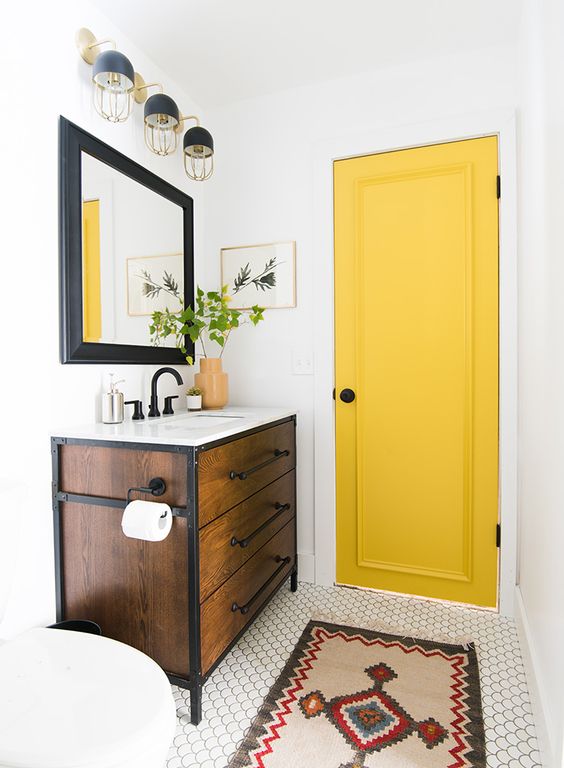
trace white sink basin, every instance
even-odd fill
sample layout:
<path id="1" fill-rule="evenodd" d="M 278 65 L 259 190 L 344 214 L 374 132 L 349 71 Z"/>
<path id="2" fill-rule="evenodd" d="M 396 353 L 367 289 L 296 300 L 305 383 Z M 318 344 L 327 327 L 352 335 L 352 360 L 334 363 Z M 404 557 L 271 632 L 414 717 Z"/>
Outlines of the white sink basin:
<path id="1" fill-rule="evenodd" d="M 222 425 L 234 423 L 245 417 L 241 416 L 232 416 L 220 414 L 217 415 L 199 414 L 189 415 L 175 419 L 173 423 L 167 424 L 163 421 L 160 426 L 163 430 L 186 431 L 191 431 L 201 429 L 208 429 L 211 427 L 218 427 Z"/>

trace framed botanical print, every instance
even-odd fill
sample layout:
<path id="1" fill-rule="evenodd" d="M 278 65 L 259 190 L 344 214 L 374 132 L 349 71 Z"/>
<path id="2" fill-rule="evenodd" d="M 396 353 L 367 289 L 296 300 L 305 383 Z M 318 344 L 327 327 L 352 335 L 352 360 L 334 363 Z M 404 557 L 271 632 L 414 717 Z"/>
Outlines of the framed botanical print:
<path id="1" fill-rule="evenodd" d="M 129 316 L 149 316 L 155 311 L 161 311 L 168 307 L 172 311 L 176 311 L 183 306 L 184 288 L 184 254 L 169 254 L 155 256 L 132 258 L 127 258 L 127 304 Z"/>
<path id="2" fill-rule="evenodd" d="M 295 264 L 296 245 L 294 241 L 277 243 L 221 248 L 221 285 L 226 285 L 232 300 L 230 306 L 235 309 L 247 309 L 257 304 L 268 309 L 296 307 Z"/>

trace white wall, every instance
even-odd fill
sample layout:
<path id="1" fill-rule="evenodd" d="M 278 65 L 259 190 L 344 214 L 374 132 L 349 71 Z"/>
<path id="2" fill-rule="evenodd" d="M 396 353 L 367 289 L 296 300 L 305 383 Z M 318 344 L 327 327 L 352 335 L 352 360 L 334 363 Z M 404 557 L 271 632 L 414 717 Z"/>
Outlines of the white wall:
<path id="1" fill-rule="evenodd" d="M 537 721 L 543 741 L 545 766 L 561 766 L 564 719 L 564 657 L 562 653 L 564 630 L 564 232 L 563 224 L 564 200 L 564 47 L 564 6 L 560 0 L 528 0 L 525 4 L 520 55 L 522 92 L 520 159 L 520 275 L 519 374 L 520 578 L 519 603 L 526 632 L 527 653 L 533 665 L 532 689 L 535 695 Z"/>
<path id="2" fill-rule="evenodd" d="M 317 146 L 331 138 L 354 134 L 381 133 L 387 129 L 476 111 L 515 106 L 517 85 L 512 50 L 503 47 L 426 61 L 241 102 L 208 113 L 217 146 L 216 174 L 209 184 L 206 217 L 206 280 L 218 282 L 220 247 L 292 239 L 297 241 L 297 309 L 267 311 L 263 325 L 233 337 L 225 354 L 225 367 L 231 370 L 231 387 L 234 398 L 241 403 L 285 404 L 299 408 L 298 541 L 303 576 L 312 577 L 314 565 L 313 376 L 292 376 L 292 352 L 313 351 L 313 325 L 329 321 L 319 314 L 316 288 L 318 277 L 313 271 L 312 248 L 318 233 L 313 231 L 315 173 L 314 160 Z M 326 349 L 314 349 L 318 367 L 330 352 Z M 327 252 L 328 264 L 333 253 Z"/>
<path id="3" fill-rule="evenodd" d="M 201 110 L 177 84 L 98 12 L 85 3 L 60 0 L 56 3 L 13 3 L 5 14 L 0 59 L 3 78 L 0 128 L 2 159 L 0 250 L 2 257 L 0 287 L 2 328 L 1 423 L 2 460 L 0 476 L 27 486 L 30 500 L 25 511 L 24 545 L 19 557 L 16 598 L 17 608 L 10 625 L 1 628 L 3 634 L 53 619 L 54 608 L 49 430 L 53 426 L 94 421 L 103 375 L 111 369 L 127 380 L 123 388 L 129 398 L 142 398 L 146 403 L 152 369 L 136 366 L 59 365 L 58 358 L 58 216 L 57 193 L 58 153 L 58 116 L 63 115 L 195 197 L 196 253 L 201 253 L 204 188 L 186 179 L 179 154 L 164 160 L 150 153 L 143 144 L 142 108 L 137 105 L 134 115 L 123 125 L 109 125 L 94 112 L 89 78 L 92 70 L 79 57 L 74 45 L 75 30 L 85 25 L 100 37 L 113 37 L 146 81 L 161 80 L 186 114 L 201 114 Z M 179 391 L 171 377 L 162 383 L 163 394 Z M 191 384 L 191 370 L 183 366 L 182 375 Z"/>

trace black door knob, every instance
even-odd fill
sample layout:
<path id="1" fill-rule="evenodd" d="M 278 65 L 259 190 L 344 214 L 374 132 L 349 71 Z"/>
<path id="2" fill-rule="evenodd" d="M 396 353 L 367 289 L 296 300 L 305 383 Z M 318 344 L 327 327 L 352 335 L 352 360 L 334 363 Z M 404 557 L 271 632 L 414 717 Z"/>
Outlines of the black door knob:
<path id="1" fill-rule="evenodd" d="M 339 396 L 342 401 L 346 403 L 350 403 L 354 401 L 356 396 L 354 390 L 346 388 L 341 391 Z"/>

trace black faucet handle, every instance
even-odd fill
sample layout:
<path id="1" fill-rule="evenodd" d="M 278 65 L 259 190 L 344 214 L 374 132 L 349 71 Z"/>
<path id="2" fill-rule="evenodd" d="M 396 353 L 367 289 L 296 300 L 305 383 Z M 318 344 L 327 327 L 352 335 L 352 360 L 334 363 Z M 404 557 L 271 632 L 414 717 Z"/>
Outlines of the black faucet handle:
<path id="1" fill-rule="evenodd" d="M 138 400 L 125 401 L 124 405 L 130 405 L 130 404 L 134 406 L 134 410 L 132 420 L 143 420 L 145 417 L 143 411 L 142 401 L 137 399 Z"/>
<path id="2" fill-rule="evenodd" d="M 170 415 L 174 413 L 174 411 L 172 405 L 172 400 L 176 399 L 180 396 L 176 395 L 171 395 L 173 396 L 169 396 L 165 397 L 165 405 L 163 411 L 163 415 Z"/>

